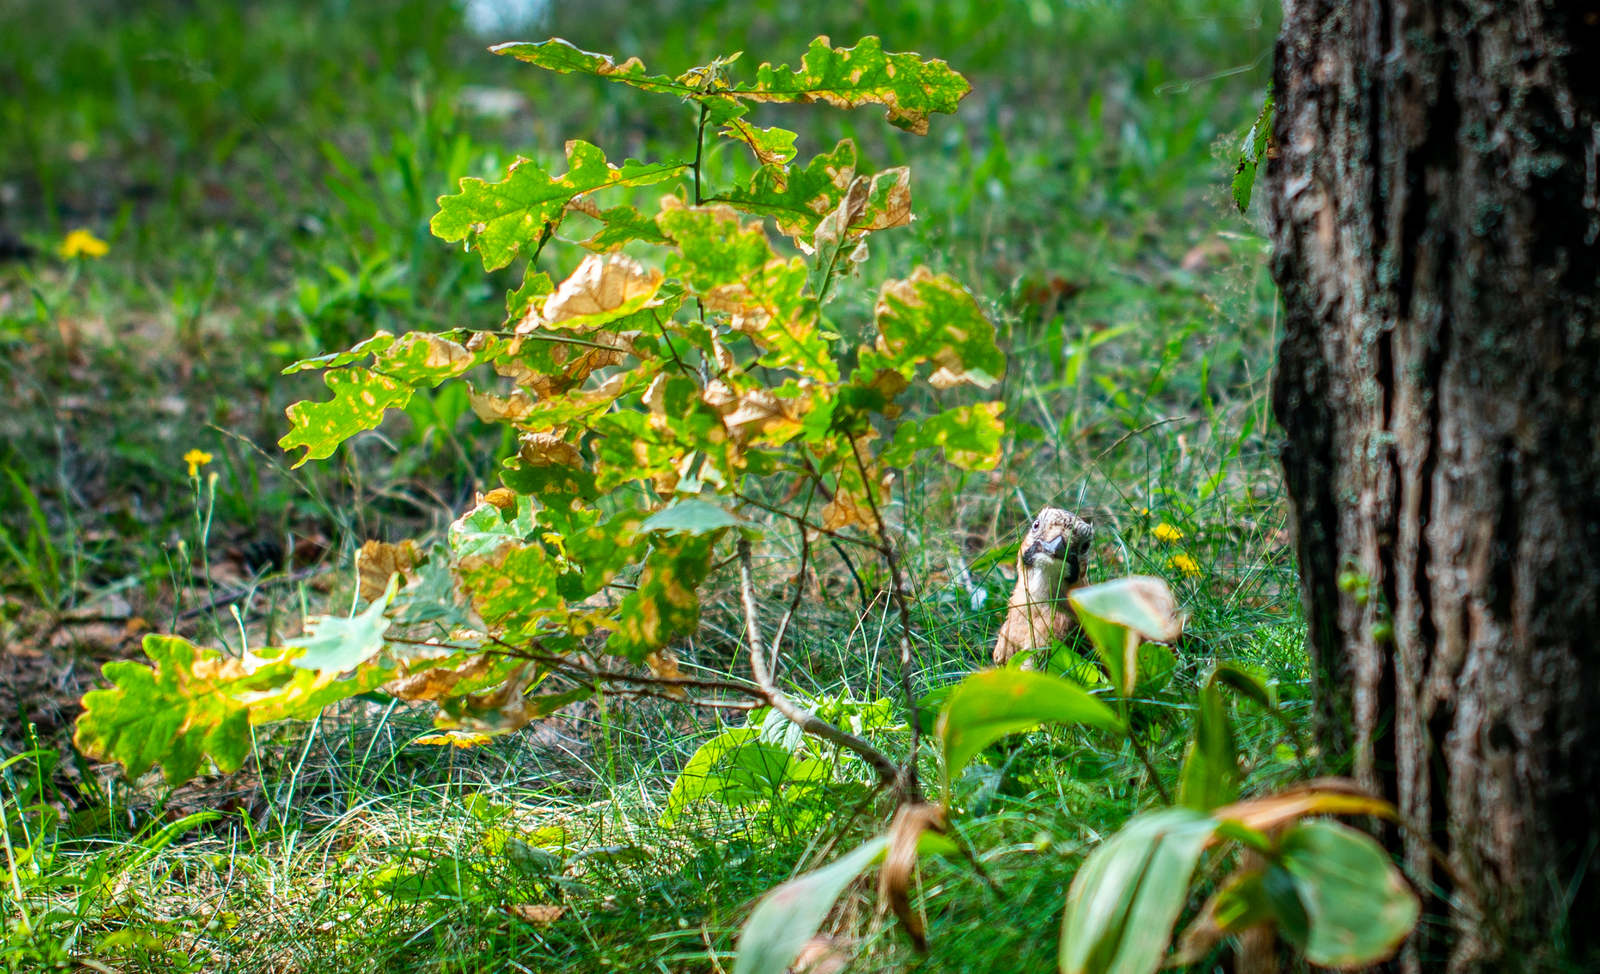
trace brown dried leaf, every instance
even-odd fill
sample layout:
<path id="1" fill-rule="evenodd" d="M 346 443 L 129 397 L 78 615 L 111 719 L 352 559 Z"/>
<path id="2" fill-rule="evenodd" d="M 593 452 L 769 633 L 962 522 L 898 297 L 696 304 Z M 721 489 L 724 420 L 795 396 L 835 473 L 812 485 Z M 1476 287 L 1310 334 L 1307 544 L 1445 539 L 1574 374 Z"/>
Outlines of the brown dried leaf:
<path id="1" fill-rule="evenodd" d="M 629 256 L 617 254 L 608 256 L 588 255 L 569 279 L 563 282 L 545 303 L 540 317 L 543 324 L 554 325 L 580 318 L 609 315 L 649 298 L 659 289 L 662 278 L 661 271 L 654 269 L 647 270 Z M 522 331 L 533 323 L 526 320 L 517 330 Z"/>
<path id="2" fill-rule="evenodd" d="M 660 649 L 646 655 L 644 661 L 655 678 L 665 680 L 676 680 L 686 678 L 679 668 L 679 660 L 670 649 Z M 687 695 L 684 687 L 664 687 L 664 692 L 676 699 L 685 699 Z"/>
<path id="3" fill-rule="evenodd" d="M 392 576 L 398 573 L 404 578 L 419 562 L 419 554 L 414 542 L 407 540 L 397 545 L 371 540 L 363 545 L 355 558 L 361 599 L 371 602 L 383 596 Z"/>
<path id="4" fill-rule="evenodd" d="M 1220 820 L 1234 820 L 1259 831 L 1270 831 L 1306 815 L 1372 815 L 1397 821 L 1397 813 L 1391 804 L 1364 791 L 1353 781 L 1347 778 L 1321 778 L 1308 782 L 1300 788 L 1263 798 L 1239 802 L 1215 809 L 1212 815 Z M 1220 836 L 1213 841 L 1222 841 L 1224 837 Z"/>
<path id="5" fill-rule="evenodd" d="M 920 803 L 902 805 L 896 814 L 890 829 L 890 840 L 885 859 L 880 871 L 879 897 L 886 901 L 904 926 L 919 951 L 926 952 L 927 944 L 921 919 L 911 907 L 909 893 L 912 876 L 917 861 L 918 841 L 924 830 L 943 834 L 947 828 L 944 808 L 939 805 Z"/>
<path id="6" fill-rule="evenodd" d="M 459 682 L 483 677 L 494 663 L 489 655 L 480 655 L 454 668 L 436 667 L 402 677 L 382 686 L 384 691 L 402 700 L 411 701 L 421 700 L 434 701 L 448 695 Z"/>
<path id="7" fill-rule="evenodd" d="M 502 397 L 487 393 L 480 393 L 468 383 L 469 402 L 475 414 L 484 422 L 520 422 L 532 413 L 537 400 L 524 389 L 514 390 L 509 397 Z M 498 372 L 500 363 L 496 363 Z"/>
<path id="8" fill-rule="evenodd" d="M 549 925 L 560 919 L 566 911 L 566 907 L 561 905 L 543 904 L 516 904 L 509 907 L 510 912 L 522 920 L 536 925 L 545 926 Z"/>
<path id="9" fill-rule="evenodd" d="M 493 489 L 485 494 L 480 495 L 479 499 L 480 503 L 487 503 L 502 511 L 515 510 L 517 503 L 517 496 L 513 490 L 503 487 Z"/>
<path id="10" fill-rule="evenodd" d="M 548 432 L 525 433 L 520 439 L 519 456 L 522 462 L 530 466 L 541 467 L 556 465 L 581 468 L 584 464 L 578 447 L 565 441 L 557 434 Z"/>

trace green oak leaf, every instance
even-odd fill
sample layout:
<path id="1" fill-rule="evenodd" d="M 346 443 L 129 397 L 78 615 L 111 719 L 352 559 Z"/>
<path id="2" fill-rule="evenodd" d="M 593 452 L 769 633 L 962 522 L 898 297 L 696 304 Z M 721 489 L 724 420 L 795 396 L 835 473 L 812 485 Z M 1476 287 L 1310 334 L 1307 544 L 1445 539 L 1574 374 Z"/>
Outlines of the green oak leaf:
<path id="1" fill-rule="evenodd" d="M 519 496 L 516 512 L 509 518 L 496 506 L 482 502 L 450 524 L 447 535 L 449 548 L 458 561 L 490 556 L 509 542 L 520 542 L 534 531 L 535 512 L 529 496 Z"/>
<path id="2" fill-rule="evenodd" d="M 660 245 L 668 243 L 654 219 L 643 214 L 632 205 L 621 205 L 598 212 L 596 217 L 606 225 L 591 237 L 581 242 L 581 246 L 598 253 L 615 252 L 628 242 L 639 241 Z"/>
<path id="3" fill-rule="evenodd" d="M 215 650 L 201 648 L 178 636 L 148 635 L 142 646 L 155 668 L 127 660 L 106 663 L 101 672 L 113 687 L 86 693 L 74 736 L 75 744 L 89 757 L 120 762 L 129 778 L 138 778 L 156 764 L 161 764 L 170 785 L 179 785 L 193 778 L 208 755 L 224 773 L 239 769 L 250 750 L 249 711 L 219 692 L 235 673 L 238 663 Z"/>
<path id="4" fill-rule="evenodd" d="M 563 603 L 558 586 L 559 567 L 554 556 L 542 545 L 510 543 L 501 546 L 489 555 L 463 557 L 457 565 L 464 588 L 472 593 L 474 606 L 485 623 L 512 632 L 530 627 L 541 618 L 560 609 Z"/>
<path id="5" fill-rule="evenodd" d="M 530 267 L 525 274 L 523 284 L 515 291 L 507 292 L 506 302 L 507 320 L 514 322 L 520 320 L 528 311 L 531 304 L 537 299 L 553 293 L 554 285 L 548 274 L 541 271 L 535 271 Z"/>
<path id="6" fill-rule="evenodd" d="M 380 330 L 371 337 L 357 344 L 349 350 L 327 354 L 297 361 L 284 369 L 281 374 L 287 375 L 311 369 L 332 369 L 352 364 L 370 354 L 382 353 L 395 343 L 395 338 L 390 332 Z"/>
<path id="7" fill-rule="evenodd" d="M 375 353 L 372 370 L 413 387 L 433 387 L 446 380 L 460 376 L 475 364 L 475 355 L 460 344 L 437 335 L 423 332 L 409 332 L 391 346 Z"/>
<path id="8" fill-rule="evenodd" d="M 640 662 L 651 652 L 666 645 L 674 635 L 693 632 L 698 625 L 700 610 L 697 588 L 709 573 L 713 548 L 724 531 L 718 530 L 705 534 L 658 538 L 646 560 L 636 590 L 623 599 L 618 610 L 618 625 L 605 644 L 605 652 L 629 657 L 633 662 Z"/>
<path id="9" fill-rule="evenodd" d="M 821 221 L 836 209 L 854 182 L 857 159 L 855 145 L 850 139 L 838 143 L 832 152 L 816 156 L 803 168 L 774 164 L 764 165 L 753 175 L 748 185 L 731 189 L 717 199 L 748 213 L 775 218 L 779 231 L 800 241 L 808 241 Z"/>
<path id="10" fill-rule="evenodd" d="M 845 109 L 871 103 L 886 106 L 889 123 L 920 135 L 928 132 L 928 117 L 934 113 L 955 113 L 959 102 L 972 89 L 968 82 L 941 60 L 923 60 L 914 53 L 886 53 L 879 38 L 868 35 L 851 48 L 833 48 L 826 36 L 814 39 L 798 70 L 761 64 L 754 84 L 739 84 L 729 93 L 741 99 L 768 102 L 823 102 Z"/>
<path id="11" fill-rule="evenodd" d="M 725 205 L 705 207 L 667 206 L 656 219 L 680 251 L 667 259 L 667 275 L 681 278 L 690 291 L 710 310 L 730 313 L 734 328 L 747 332 L 766 353 L 759 363 L 767 367 L 792 369 L 822 382 L 835 382 L 839 374 L 827 338 L 822 330 L 818 301 L 805 290 L 808 269 L 802 258 L 780 259 L 774 252 L 759 221 L 741 225 L 737 212 Z"/>
<path id="12" fill-rule="evenodd" d="M 971 293 L 956 280 L 919 266 L 908 280 L 888 282 L 884 287 L 875 311 L 879 333 L 875 349 L 862 351 L 858 375 L 883 367 L 895 368 L 910 379 L 917 364 L 930 361 L 935 368 L 928 381 L 939 390 L 965 383 L 988 389 L 1005 374 L 1006 356 L 995 344 L 994 329 Z"/>
<path id="13" fill-rule="evenodd" d="M 729 96 L 723 95 L 716 97 L 703 97 L 698 100 L 706 110 L 706 125 L 720 128 L 723 137 L 742 142 L 755 154 L 761 165 L 784 165 L 794 158 L 797 151 L 794 144 L 798 134 L 781 128 L 759 128 L 743 120 L 750 107 Z"/>
<path id="14" fill-rule="evenodd" d="M 642 186 L 665 179 L 687 168 L 684 164 L 645 164 L 629 161 L 620 169 L 608 164 L 601 149 L 580 140 L 567 143 L 568 173 L 554 178 L 531 162 L 521 158 L 510 167 L 507 178 L 494 184 L 472 177 L 461 178 L 459 195 L 439 197 L 440 210 L 429 223 L 433 233 L 445 241 L 473 240 L 488 271 L 507 266 L 525 246 L 534 244 L 559 222 L 572 198 L 610 186 Z"/>
<path id="15" fill-rule="evenodd" d="M 413 388 L 405 383 L 360 367 L 335 369 L 324 374 L 324 382 L 334 393 L 334 398 L 326 402 L 303 401 L 289 406 L 286 411 L 292 429 L 277 442 L 285 452 L 304 445 L 307 452 L 292 465 L 297 468 L 309 460 L 330 457 L 340 444 L 353 435 L 381 425 L 386 408 L 403 408 L 411 398 Z"/>
<path id="16" fill-rule="evenodd" d="M 698 87 L 686 81 L 659 75 L 647 76 L 643 63 L 637 58 L 630 58 L 619 65 L 610 56 L 583 51 L 564 39 L 553 38 L 542 42 L 512 42 L 495 45 L 489 48 L 492 53 L 511 56 L 531 64 L 560 73 L 581 73 L 625 83 L 649 92 L 677 94 L 687 96 L 698 92 Z"/>
<path id="17" fill-rule="evenodd" d="M 366 611 L 351 618 L 324 616 L 307 622 L 308 634 L 286 641 L 286 647 L 302 649 L 302 653 L 289 660 L 295 667 L 333 673 L 349 671 L 376 655 L 384 646 L 383 636 L 391 621 L 383 614 L 396 594 L 399 578 L 398 574 L 391 577 L 384 595 L 372 603 Z"/>
<path id="18" fill-rule="evenodd" d="M 1003 402 L 993 401 L 950 409 L 921 421 L 904 421 L 897 427 L 893 444 L 880 455 L 879 462 L 887 466 L 905 466 L 918 451 L 940 447 L 944 448 L 946 461 L 963 470 L 993 470 L 1000 458 L 1000 441 L 1005 426 L 998 416 L 1006 409 Z"/>
<path id="19" fill-rule="evenodd" d="M 1244 137 L 1239 158 L 1231 185 L 1231 195 L 1240 213 L 1247 213 L 1252 197 L 1254 184 L 1259 165 L 1266 155 L 1271 142 L 1274 111 L 1274 98 L 1269 85 L 1263 106 L 1251 129 Z"/>

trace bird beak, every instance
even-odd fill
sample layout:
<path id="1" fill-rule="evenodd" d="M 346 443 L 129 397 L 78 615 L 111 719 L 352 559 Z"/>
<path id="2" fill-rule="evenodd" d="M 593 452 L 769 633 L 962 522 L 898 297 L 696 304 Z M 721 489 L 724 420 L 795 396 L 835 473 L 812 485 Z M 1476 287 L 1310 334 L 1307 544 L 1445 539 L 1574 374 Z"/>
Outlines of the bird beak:
<path id="1" fill-rule="evenodd" d="M 1043 541 L 1037 542 L 1039 549 L 1053 559 L 1059 560 L 1063 557 L 1066 547 L 1066 539 L 1064 535 L 1049 541 Z"/>

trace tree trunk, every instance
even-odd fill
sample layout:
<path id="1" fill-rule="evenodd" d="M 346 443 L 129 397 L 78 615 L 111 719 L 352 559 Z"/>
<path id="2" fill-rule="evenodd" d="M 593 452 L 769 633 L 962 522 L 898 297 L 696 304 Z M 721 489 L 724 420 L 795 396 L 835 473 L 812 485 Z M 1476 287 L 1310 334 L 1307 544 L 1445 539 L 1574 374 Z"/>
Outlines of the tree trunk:
<path id="1" fill-rule="evenodd" d="M 1277 54 L 1275 148 L 1263 185 L 1275 247 L 1274 272 L 1288 312 L 1275 389 L 1317 688 L 1317 724 L 1325 761 L 1393 800 L 1411 827 L 1386 836 L 1426 900 L 1424 921 L 1395 965 L 1409 971 L 1600 969 L 1600 511 L 1600 210 L 1596 210 L 1596 151 L 1600 136 L 1600 3 L 1571 0 L 1288 0 Z M 1443 852 L 1448 868 L 1430 860 L 1429 840 Z"/>

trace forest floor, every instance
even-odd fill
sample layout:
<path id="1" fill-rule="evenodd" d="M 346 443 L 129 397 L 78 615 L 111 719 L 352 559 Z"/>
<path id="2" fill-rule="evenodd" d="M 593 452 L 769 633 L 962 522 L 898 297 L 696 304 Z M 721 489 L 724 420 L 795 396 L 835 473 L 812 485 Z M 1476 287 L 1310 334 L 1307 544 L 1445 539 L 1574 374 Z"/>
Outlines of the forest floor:
<path id="1" fill-rule="evenodd" d="M 890 514 L 917 596 L 916 692 L 933 693 L 984 666 L 1012 584 L 1019 531 L 1040 506 L 1068 507 L 1096 525 L 1092 579 L 1137 572 L 1167 577 L 1189 615 L 1175 684 L 1191 688 L 1217 658 L 1262 666 L 1288 711 L 1306 704 L 1304 648 L 1268 399 L 1278 311 L 1259 229 L 1234 209 L 1228 188 L 1240 142 L 1263 98 L 1276 7 L 1232 0 L 801 3 L 534 3 L 108 3 L 23 0 L 0 9 L 0 756 L 8 854 L 0 970 L 233 971 L 719 971 L 731 965 L 737 930 L 758 895 L 880 826 L 886 806 L 806 793 L 738 807 L 709 801 L 664 818 L 675 773 L 703 741 L 744 718 L 671 705 L 584 701 L 523 732 L 468 751 L 417 743 L 433 728 L 425 707 L 358 699 L 312 723 L 263 728 L 246 769 L 169 789 L 158 772 L 130 782 L 71 747 L 71 725 L 105 661 L 138 658 L 143 634 L 169 632 L 230 649 L 296 635 L 306 615 L 351 603 L 354 552 L 365 540 L 437 537 L 486 488 L 510 445 L 454 392 L 425 395 L 329 460 L 292 470 L 277 445 L 287 403 L 319 395 L 314 378 L 279 375 L 285 365 L 386 330 L 496 323 L 519 266 L 496 272 L 426 232 L 436 199 L 464 175 L 496 175 L 517 155 L 555 161 L 568 138 L 590 139 L 616 158 L 669 156 L 685 143 L 693 119 L 653 100 L 488 56 L 490 41 L 555 36 L 675 72 L 719 54 L 793 62 L 814 36 L 883 36 L 886 48 L 945 58 L 975 84 L 960 113 L 921 137 L 886 130 L 876 113 L 773 107 L 767 117 L 800 131 L 802 159 L 848 136 L 876 166 L 911 165 L 917 222 L 873 244 L 866 281 L 927 264 L 965 280 L 990 311 L 1009 355 L 1006 458 L 992 475 L 928 467 L 909 472 Z M 828 926 L 849 948 L 852 970 L 1053 970 L 1064 893 L 1083 854 L 1158 795 L 1134 756 L 1084 731 L 1041 730 L 994 749 L 954 787 L 959 840 L 977 853 L 993 884 L 959 864 L 927 863 L 917 879 L 931 950 L 919 956 L 864 890 L 848 895 Z M 907 718 L 883 639 L 893 620 L 876 570 L 823 553 L 802 604 L 787 661 L 790 687 L 814 701 L 885 702 L 884 746 L 901 746 Z M 731 573 L 712 579 L 702 631 L 677 649 L 686 669 L 721 673 L 744 665 Z M 1300 773 L 1279 725 L 1238 714 L 1250 789 L 1266 789 Z M 1171 780 L 1185 742 L 1178 719 L 1151 732 L 1157 771 Z M 827 310 L 843 332 L 869 315 L 874 295 L 853 282 Z M 464 19 L 522 7 L 545 18 L 518 26 Z M 541 260 L 558 280 L 583 252 L 554 246 Z M 79 229 L 105 245 L 67 257 L 62 246 Z M 192 477 L 187 453 L 209 454 Z"/>

